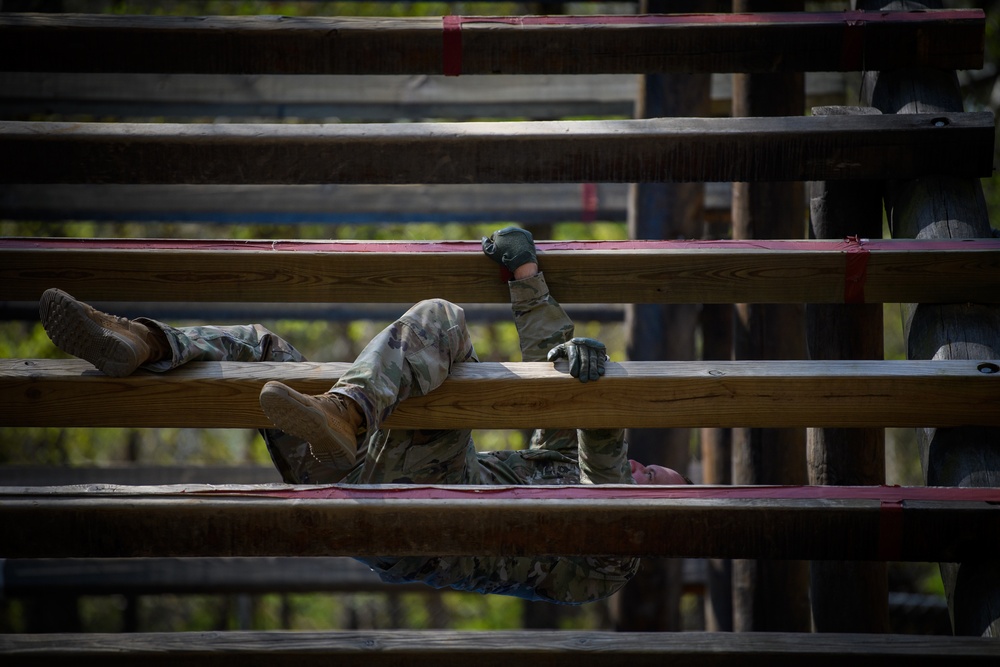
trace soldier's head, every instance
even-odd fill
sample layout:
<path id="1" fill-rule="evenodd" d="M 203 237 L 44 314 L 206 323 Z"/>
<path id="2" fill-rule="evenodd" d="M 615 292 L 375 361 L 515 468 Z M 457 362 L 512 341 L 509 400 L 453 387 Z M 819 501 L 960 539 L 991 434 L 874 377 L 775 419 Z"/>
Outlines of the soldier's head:
<path id="1" fill-rule="evenodd" d="M 676 471 L 672 469 L 657 465 L 645 465 L 633 460 L 629 460 L 632 476 L 636 484 L 645 485 L 677 485 L 692 484 L 691 480 Z"/>

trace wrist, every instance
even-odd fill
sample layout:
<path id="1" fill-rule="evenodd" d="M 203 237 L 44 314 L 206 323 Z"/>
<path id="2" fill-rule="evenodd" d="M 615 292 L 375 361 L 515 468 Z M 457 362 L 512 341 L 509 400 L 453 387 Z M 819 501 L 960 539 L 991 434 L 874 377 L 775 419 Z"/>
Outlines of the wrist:
<path id="1" fill-rule="evenodd" d="M 538 274 L 538 264 L 534 262 L 528 262 L 518 267 L 513 271 L 514 280 L 521 280 L 532 277 Z"/>

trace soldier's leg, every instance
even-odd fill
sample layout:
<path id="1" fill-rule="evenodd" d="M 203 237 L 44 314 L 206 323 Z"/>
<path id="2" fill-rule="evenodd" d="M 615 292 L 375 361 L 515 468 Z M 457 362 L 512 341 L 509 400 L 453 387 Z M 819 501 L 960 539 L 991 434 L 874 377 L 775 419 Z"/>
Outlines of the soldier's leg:
<path id="1" fill-rule="evenodd" d="M 91 362 L 105 373 L 118 377 L 128 375 L 138 368 L 162 372 L 192 361 L 301 361 L 305 358 L 290 344 L 260 325 L 182 327 L 176 328 L 148 318 L 130 319 L 102 313 L 57 288 L 45 291 L 40 301 L 40 318 L 50 338 L 63 351 Z"/>
<path id="2" fill-rule="evenodd" d="M 373 338 L 330 391 L 347 396 L 361 406 L 369 431 L 375 431 L 400 402 L 411 396 L 424 396 L 440 386 L 448 376 L 454 364 L 478 361 L 467 327 L 463 308 L 444 300 L 433 299 L 420 302 Z"/>
<path id="3" fill-rule="evenodd" d="M 261 406 L 275 425 L 310 442 L 316 455 L 346 469 L 353 465 L 360 445 L 378 432 L 381 424 L 401 400 L 429 393 L 445 380 L 454 364 L 477 360 L 466 326 L 463 309 L 444 300 L 422 301 L 372 339 L 345 374 L 327 393 L 316 396 L 304 395 L 276 382 L 268 383 L 261 393 Z"/>
<path id="4" fill-rule="evenodd" d="M 134 321 L 160 331 L 169 345 L 170 353 L 166 358 L 143 364 L 144 369 L 160 372 L 172 369 L 193 361 L 235 361 L 239 362 L 262 361 L 292 362 L 305 361 L 305 357 L 289 343 L 260 324 L 217 326 L 174 327 L 146 318 L 138 318 Z"/>
<path id="5" fill-rule="evenodd" d="M 444 430 L 413 430 L 395 429 L 375 433 L 368 441 L 363 463 L 356 473 L 352 472 L 348 482 L 361 484 L 485 484 L 470 429 Z"/>
<path id="6" fill-rule="evenodd" d="M 64 351 L 89 361 L 105 373 L 117 377 L 129 375 L 138 368 L 159 372 L 167 371 L 192 361 L 257 361 L 290 362 L 305 361 L 304 356 L 289 343 L 260 325 L 173 327 L 148 318 L 129 319 L 103 313 L 58 289 L 50 289 L 44 293 L 40 302 L 40 315 L 42 323 L 53 342 Z M 345 472 L 320 462 L 312 456 L 309 445 L 304 440 L 275 429 L 260 429 L 273 463 L 287 483 L 322 483 L 339 481 Z"/>

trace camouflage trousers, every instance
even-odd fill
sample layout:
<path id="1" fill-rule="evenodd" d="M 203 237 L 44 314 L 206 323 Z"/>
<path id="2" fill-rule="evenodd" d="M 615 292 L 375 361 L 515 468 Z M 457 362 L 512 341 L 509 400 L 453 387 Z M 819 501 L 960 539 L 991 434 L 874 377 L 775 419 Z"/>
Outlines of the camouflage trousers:
<path id="1" fill-rule="evenodd" d="M 403 399 L 428 394 L 445 381 L 455 364 L 478 361 L 461 308 L 446 301 L 435 299 L 418 303 L 374 338 L 330 391 L 348 396 L 360 405 L 368 428 L 359 438 L 359 463 L 351 470 L 343 471 L 317 463 L 303 442 L 274 429 L 262 431 L 273 460 L 287 483 L 539 484 L 632 483 L 621 430 L 615 429 L 580 432 L 568 429 L 535 431 L 531 449 L 520 452 L 476 452 L 470 430 L 382 430 L 381 425 Z M 608 597 L 626 583 L 638 568 L 638 559 L 602 557 L 468 557 L 361 558 L 387 582 L 398 583 L 420 581 L 432 586 L 507 595 L 566 604 L 580 604 Z M 143 322 L 160 327 L 170 343 L 173 358 L 146 366 L 151 370 L 166 370 L 191 361 L 300 361 L 305 359 L 293 346 L 260 325 L 174 328 L 148 319 Z M 524 361 L 543 361 L 548 350 L 573 336 L 573 323 L 549 293 L 542 275 L 510 283 L 513 313 Z"/>

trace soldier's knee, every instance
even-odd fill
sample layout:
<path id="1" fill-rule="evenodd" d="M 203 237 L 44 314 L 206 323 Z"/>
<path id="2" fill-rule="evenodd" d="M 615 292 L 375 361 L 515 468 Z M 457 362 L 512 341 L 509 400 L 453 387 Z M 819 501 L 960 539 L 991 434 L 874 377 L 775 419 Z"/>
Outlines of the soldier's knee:
<path id="1" fill-rule="evenodd" d="M 457 324 L 464 324 L 465 320 L 464 311 L 461 307 L 449 301 L 439 298 L 434 298 L 421 301 L 414 305 L 410 310 L 408 314 L 422 320 L 431 320 L 452 325 Z"/>

